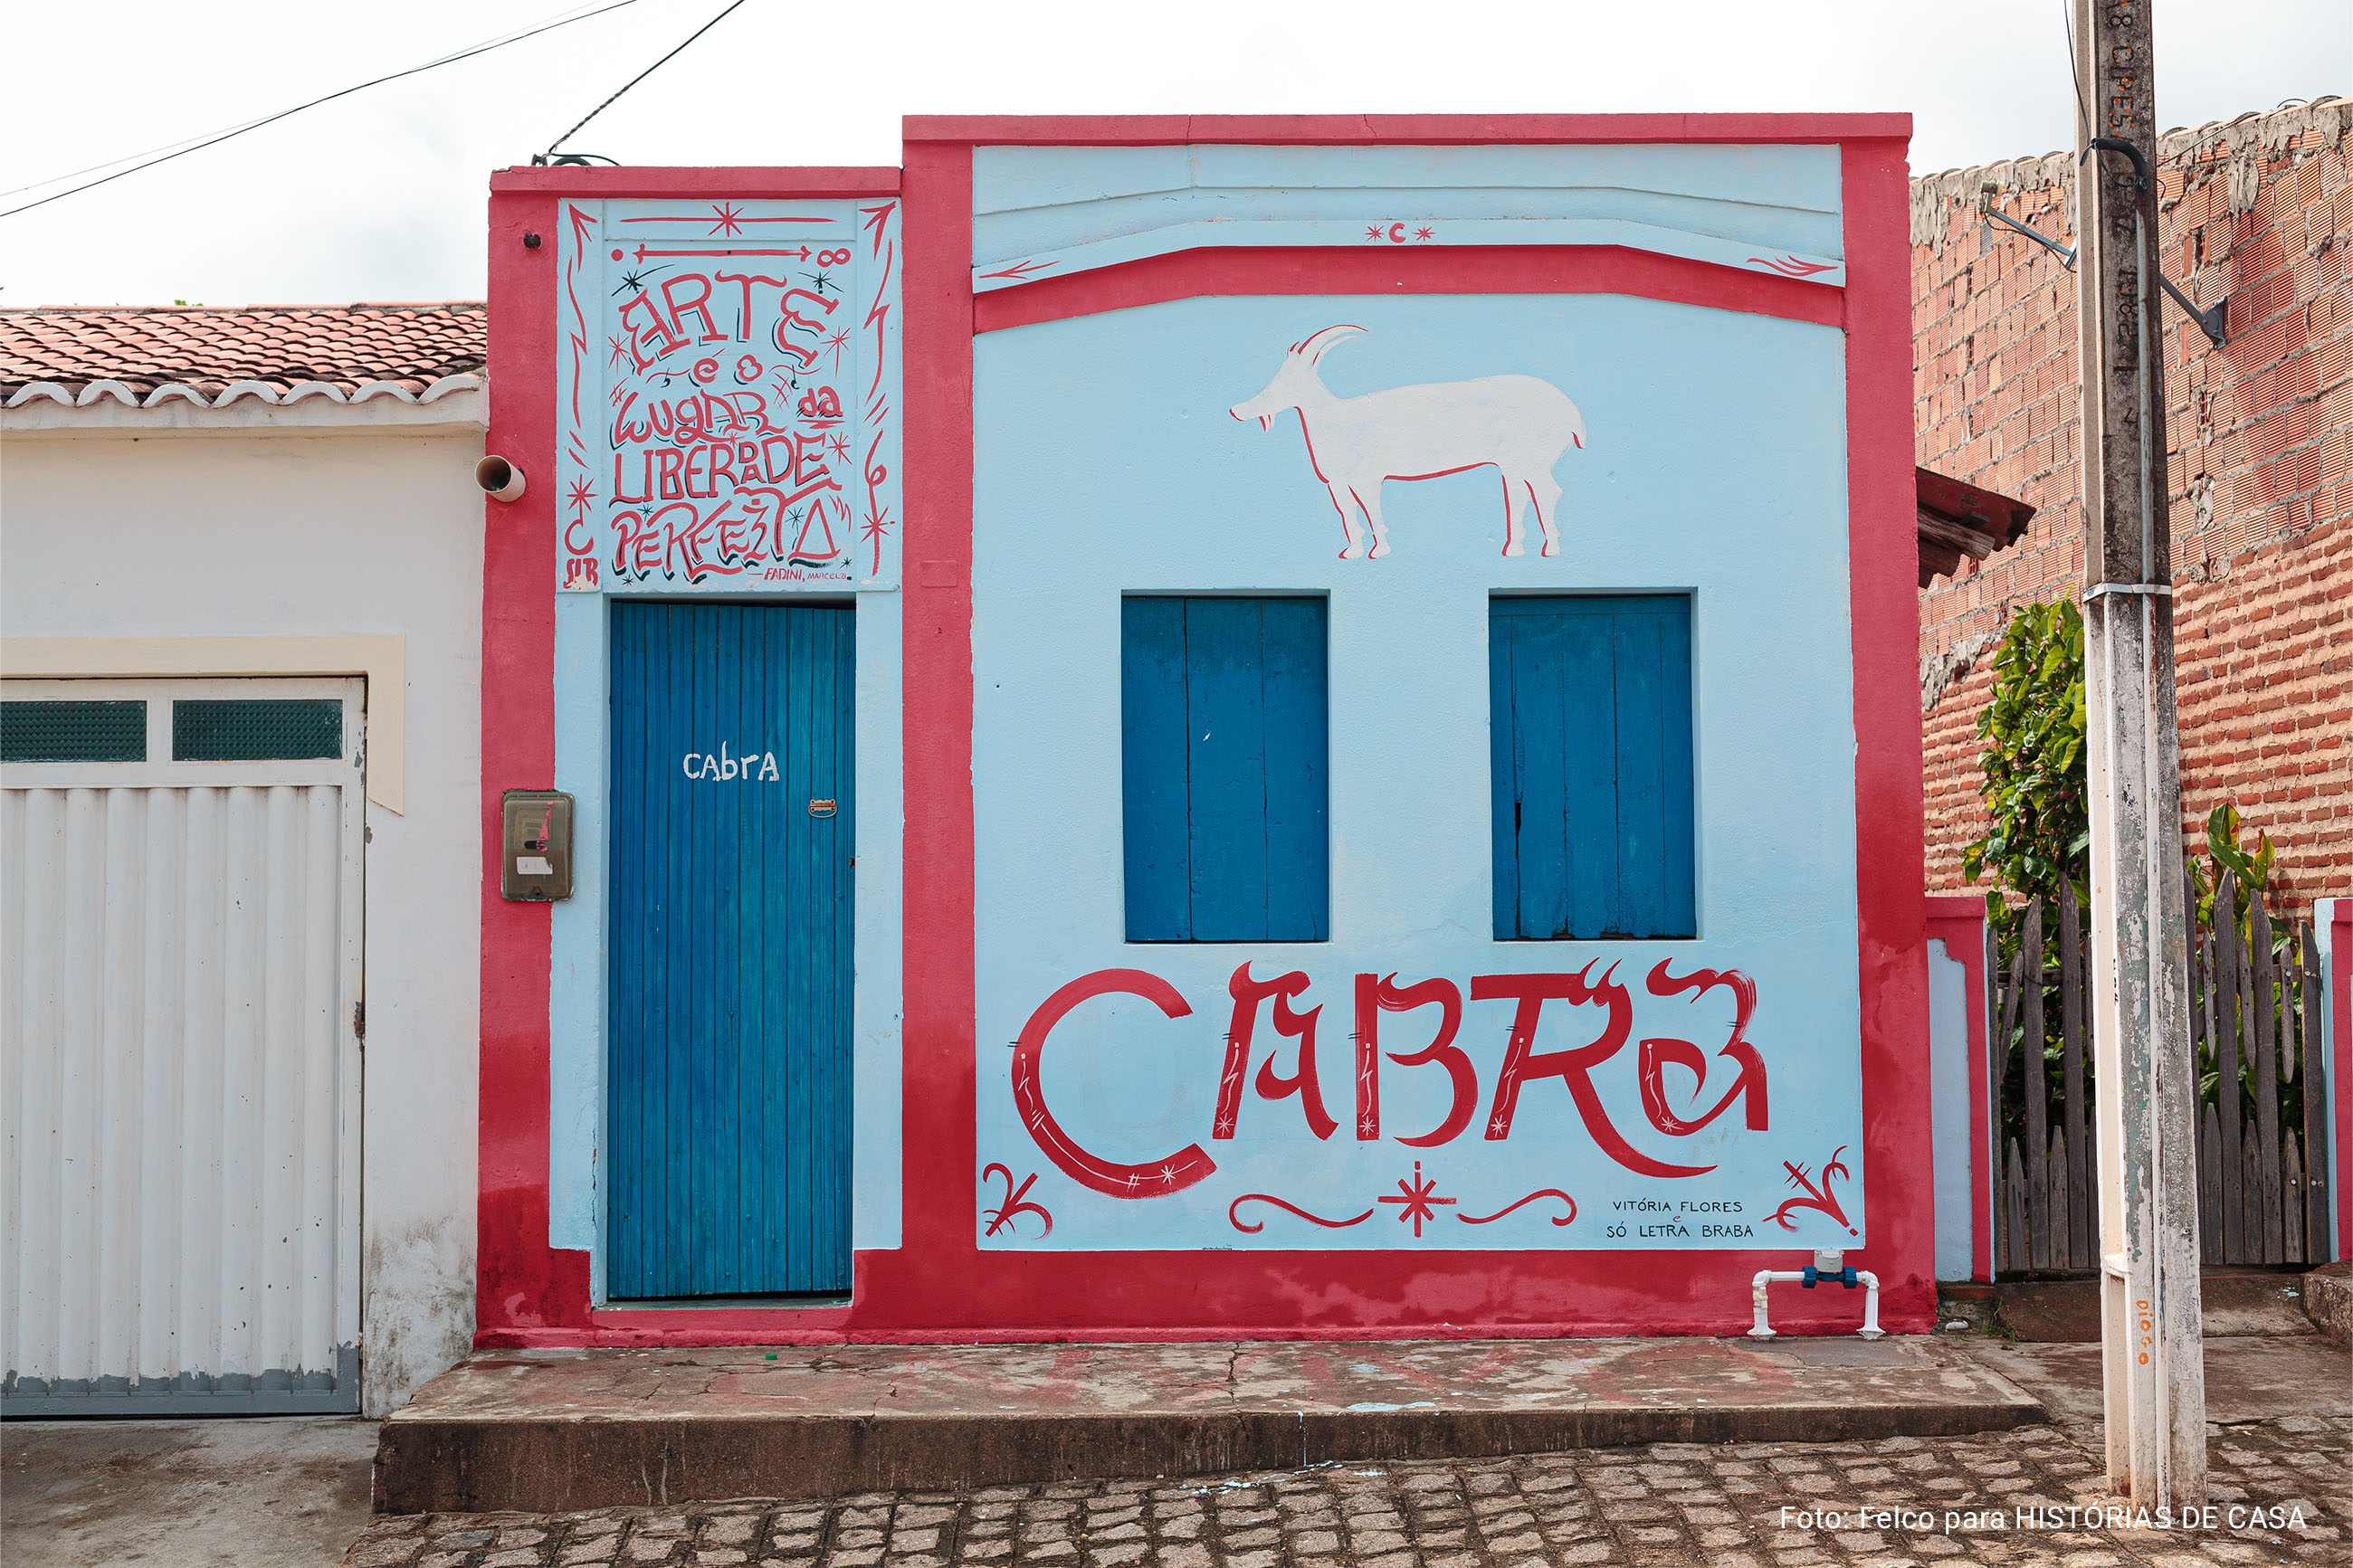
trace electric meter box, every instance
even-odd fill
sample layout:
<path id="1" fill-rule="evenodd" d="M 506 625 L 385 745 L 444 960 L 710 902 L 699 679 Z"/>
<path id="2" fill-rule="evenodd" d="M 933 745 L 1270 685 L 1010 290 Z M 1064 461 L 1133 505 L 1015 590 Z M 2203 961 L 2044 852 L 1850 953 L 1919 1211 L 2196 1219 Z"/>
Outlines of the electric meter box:
<path id="1" fill-rule="evenodd" d="M 573 890 L 574 798 L 568 792 L 510 790 L 502 795 L 501 896 L 514 901 L 553 901 L 569 898 Z"/>

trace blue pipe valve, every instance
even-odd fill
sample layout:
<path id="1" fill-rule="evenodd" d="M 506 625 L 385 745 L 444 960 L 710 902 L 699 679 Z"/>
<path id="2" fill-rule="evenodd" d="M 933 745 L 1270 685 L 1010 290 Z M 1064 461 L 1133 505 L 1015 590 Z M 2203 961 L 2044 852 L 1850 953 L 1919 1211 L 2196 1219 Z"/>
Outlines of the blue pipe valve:
<path id="1" fill-rule="evenodd" d="M 1856 1268 L 1850 1264 L 1836 1271 L 1821 1270 L 1811 1265 L 1806 1266 L 1802 1271 L 1801 1288 L 1811 1289 L 1819 1283 L 1834 1283 L 1848 1289 L 1857 1288 L 1859 1281 Z"/>

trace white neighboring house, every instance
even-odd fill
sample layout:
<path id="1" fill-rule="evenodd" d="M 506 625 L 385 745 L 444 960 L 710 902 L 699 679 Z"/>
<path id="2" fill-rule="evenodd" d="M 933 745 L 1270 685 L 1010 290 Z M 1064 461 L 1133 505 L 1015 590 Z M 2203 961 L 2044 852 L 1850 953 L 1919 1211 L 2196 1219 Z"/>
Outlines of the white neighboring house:
<path id="1" fill-rule="evenodd" d="M 0 310 L 0 1342 L 8 1415 L 390 1410 L 469 1351 L 474 1327 L 480 867 L 480 695 L 484 310 L 453 305 Z"/>

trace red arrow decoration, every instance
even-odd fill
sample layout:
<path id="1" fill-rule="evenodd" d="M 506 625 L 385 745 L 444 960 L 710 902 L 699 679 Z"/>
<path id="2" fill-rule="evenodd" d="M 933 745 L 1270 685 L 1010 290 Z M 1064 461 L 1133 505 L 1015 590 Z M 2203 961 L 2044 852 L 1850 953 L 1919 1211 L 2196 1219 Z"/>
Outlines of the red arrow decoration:
<path id="1" fill-rule="evenodd" d="M 684 249 L 652 249 L 641 245 L 635 249 L 635 259 L 641 263 L 649 258 L 748 257 L 782 257 L 807 261 L 812 253 L 810 247 L 804 246 L 795 249 L 777 248 Z"/>

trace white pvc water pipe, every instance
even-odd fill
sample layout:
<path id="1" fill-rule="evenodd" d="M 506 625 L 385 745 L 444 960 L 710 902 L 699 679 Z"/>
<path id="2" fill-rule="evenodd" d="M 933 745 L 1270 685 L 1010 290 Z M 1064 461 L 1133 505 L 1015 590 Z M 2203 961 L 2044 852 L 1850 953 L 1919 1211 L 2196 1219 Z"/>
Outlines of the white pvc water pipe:
<path id="1" fill-rule="evenodd" d="M 1804 1283 L 1807 1275 L 1802 1271 L 1759 1270 L 1751 1283 L 1754 1322 L 1746 1336 L 1760 1339 L 1777 1337 L 1776 1331 L 1769 1326 L 1767 1309 L 1767 1287 L 1772 1282 Z M 1884 1333 L 1877 1322 L 1878 1284 L 1874 1272 L 1857 1270 L 1856 1280 L 1865 1290 L 1863 1319 L 1858 1336 L 1873 1342 Z M 1818 1254 L 1815 1271 L 1820 1284 L 1836 1284 L 1848 1289 L 1837 1277 L 1844 1269 L 1838 1254 Z"/>

